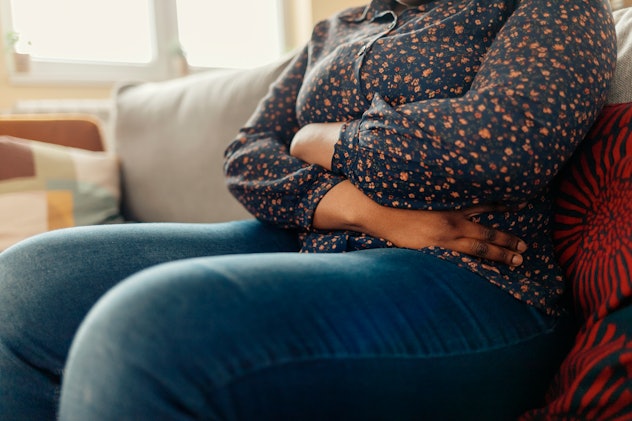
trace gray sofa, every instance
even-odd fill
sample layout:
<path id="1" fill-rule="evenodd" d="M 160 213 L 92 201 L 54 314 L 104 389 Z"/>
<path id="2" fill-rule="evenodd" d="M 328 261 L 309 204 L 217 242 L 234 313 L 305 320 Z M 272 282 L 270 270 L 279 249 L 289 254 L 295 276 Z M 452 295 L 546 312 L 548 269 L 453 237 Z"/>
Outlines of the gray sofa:
<path id="1" fill-rule="evenodd" d="M 146 222 L 218 222 L 251 217 L 226 189 L 222 170 L 224 149 L 253 112 L 270 85 L 288 64 L 292 56 L 289 55 L 271 64 L 253 69 L 201 73 L 165 82 L 129 84 L 116 88 L 113 120 L 114 148 L 120 159 L 123 190 L 123 214 L 127 220 Z"/>

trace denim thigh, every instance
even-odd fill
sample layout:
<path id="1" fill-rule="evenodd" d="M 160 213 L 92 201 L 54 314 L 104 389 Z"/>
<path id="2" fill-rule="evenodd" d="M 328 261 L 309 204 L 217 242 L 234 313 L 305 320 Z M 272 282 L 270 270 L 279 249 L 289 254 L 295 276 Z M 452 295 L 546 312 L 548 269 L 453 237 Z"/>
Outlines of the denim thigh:
<path id="1" fill-rule="evenodd" d="M 255 221 L 240 221 L 222 224 L 132 224 L 75 228 L 50 232 L 22 242 L 0 254 L 0 419 L 5 420 L 52 420 L 55 416 L 62 371 L 70 344 L 80 323 L 94 303 L 110 288 L 128 276 L 145 268 L 164 262 L 209 255 L 264 252 L 297 251 L 299 245 L 296 233 L 265 225 Z"/>
<path id="2" fill-rule="evenodd" d="M 546 316 L 474 274 L 421 252 L 397 249 L 383 249 L 337 254 L 274 253 L 192 259 L 153 267 L 129 278 L 109 292 L 91 311 L 73 343 L 62 390 L 61 420 L 184 419 L 299 420 L 414 420 L 513 419 L 527 408 L 538 405 L 555 370 L 567 348 L 569 328 L 563 319 Z"/>

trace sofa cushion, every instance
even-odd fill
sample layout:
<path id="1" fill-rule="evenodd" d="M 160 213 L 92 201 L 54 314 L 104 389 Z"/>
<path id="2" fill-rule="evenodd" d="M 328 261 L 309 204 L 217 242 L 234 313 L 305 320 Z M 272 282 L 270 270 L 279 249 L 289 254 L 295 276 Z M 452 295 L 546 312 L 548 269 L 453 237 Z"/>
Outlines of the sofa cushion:
<path id="1" fill-rule="evenodd" d="M 127 218 L 138 221 L 217 222 L 251 217 L 226 189 L 223 173 L 223 160 L 224 150 L 253 112 L 270 85 L 290 61 L 288 57 L 272 64 L 254 69 L 207 72 L 164 82 L 123 86 L 116 92 L 115 148 L 121 159 L 124 188 L 124 213 Z"/>
<path id="2" fill-rule="evenodd" d="M 611 104 L 632 102 L 632 7 L 616 11 L 613 14 L 617 36 L 617 47 L 618 51 L 617 64 L 615 75 L 609 94 L 607 102 Z"/>
<path id="3" fill-rule="evenodd" d="M 120 222 L 119 205 L 120 194 L 118 161 L 114 155 L 103 152 L 96 152 L 5 136 L 0 136 L 0 250 L 4 250 L 11 245 L 32 235 L 54 229 L 82 225 Z"/>

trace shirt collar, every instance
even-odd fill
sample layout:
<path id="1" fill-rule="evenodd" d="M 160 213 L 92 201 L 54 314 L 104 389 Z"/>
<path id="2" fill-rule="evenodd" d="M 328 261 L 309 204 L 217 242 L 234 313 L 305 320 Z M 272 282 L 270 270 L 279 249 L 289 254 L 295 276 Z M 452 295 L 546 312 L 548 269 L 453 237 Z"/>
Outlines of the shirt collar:
<path id="1" fill-rule="evenodd" d="M 370 4 L 363 8 L 355 8 L 341 14 L 339 18 L 347 22 L 359 23 L 365 21 L 371 21 L 391 13 L 395 5 L 395 0 L 372 0 Z M 429 4 L 419 5 L 419 10 L 426 10 L 429 8 Z"/>
<path id="2" fill-rule="evenodd" d="M 349 22 L 361 22 L 366 20 L 370 21 L 377 17 L 382 16 L 384 13 L 393 9 L 394 0 L 372 0 L 371 3 L 362 9 L 355 8 L 346 13 L 341 14 L 339 19 Z"/>

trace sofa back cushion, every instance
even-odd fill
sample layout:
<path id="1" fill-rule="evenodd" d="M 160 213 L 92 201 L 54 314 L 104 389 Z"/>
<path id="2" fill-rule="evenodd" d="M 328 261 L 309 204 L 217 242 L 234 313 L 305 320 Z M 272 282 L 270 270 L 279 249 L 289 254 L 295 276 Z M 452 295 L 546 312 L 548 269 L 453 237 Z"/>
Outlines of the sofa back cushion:
<path id="1" fill-rule="evenodd" d="M 616 73 L 609 94 L 607 102 L 611 104 L 624 103 L 632 102 L 632 7 L 613 12 L 617 36 L 617 46 L 618 52 Z"/>
<path id="2" fill-rule="evenodd" d="M 119 87 L 115 94 L 115 117 L 114 122 L 115 148 L 121 159 L 123 187 L 123 213 L 127 219 L 145 222 L 218 222 L 251 217 L 226 189 L 223 173 L 224 150 L 253 112 L 271 84 L 286 66 L 291 57 L 286 57 L 274 63 L 254 69 L 207 72 L 164 82 L 135 84 Z"/>

